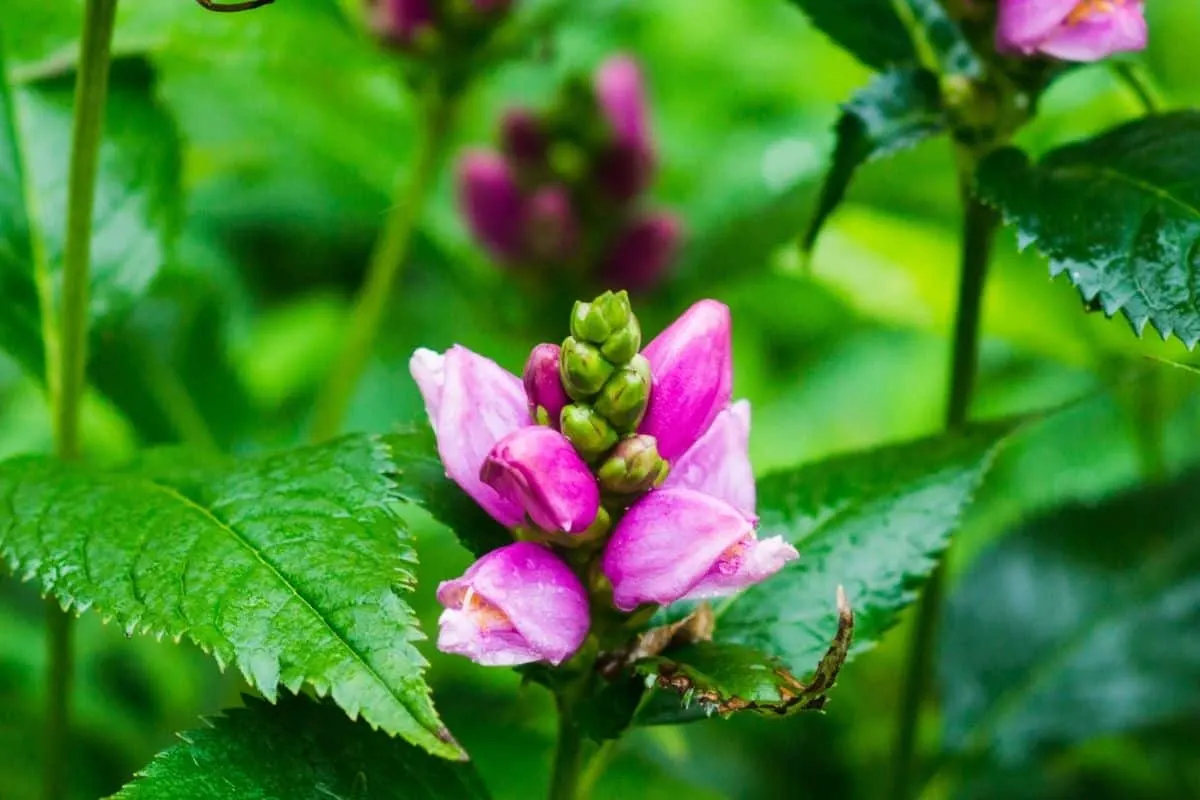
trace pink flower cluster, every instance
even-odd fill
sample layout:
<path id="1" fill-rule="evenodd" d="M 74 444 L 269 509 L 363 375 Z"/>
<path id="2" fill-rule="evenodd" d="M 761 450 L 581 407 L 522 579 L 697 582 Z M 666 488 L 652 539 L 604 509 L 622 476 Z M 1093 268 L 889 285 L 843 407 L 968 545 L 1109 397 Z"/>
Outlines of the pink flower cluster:
<path id="1" fill-rule="evenodd" d="M 642 351 L 652 378 L 648 401 L 634 431 L 611 449 L 634 465 L 657 444 L 658 456 L 670 465 L 665 478 L 615 504 L 587 462 L 555 423 L 558 413 L 573 407 L 559 378 L 560 348 L 542 344 L 532 351 L 523 381 L 488 359 L 457 345 L 441 355 L 422 348 L 411 357 L 411 371 L 421 390 L 447 474 L 501 524 L 511 529 L 546 533 L 540 541 L 520 541 L 483 555 L 462 577 L 441 584 L 437 597 L 446 608 L 440 621 L 439 648 L 488 665 L 511 665 L 539 661 L 560 664 L 579 648 L 590 630 L 590 605 L 603 599 L 622 612 L 689 599 L 725 595 L 765 579 L 798 555 L 795 549 L 778 537 L 759 541 L 756 535 L 755 484 L 748 456 L 750 410 L 747 401 L 731 403 L 732 369 L 729 310 L 722 304 L 708 299 L 695 304 Z M 572 569 L 553 546 L 553 537 L 589 537 L 600 525 L 603 538 L 596 542 L 599 568 L 607 584 L 601 592 L 583 569 Z"/>
<path id="2" fill-rule="evenodd" d="M 418 45 L 422 36 L 435 37 L 447 27 L 490 25 L 502 19 L 512 6 L 512 0 L 474 0 L 448 8 L 451 4 L 438 0 L 370 0 L 369 17 L 370 26 L 380 38 L 403 49 L 412 49 Z"/>
<path id="3" fill-rule="evenodd" d="M 998 7 L 996 42 L 998 51 L 1028 55 L 1040 54 L 1067 61 L 1090 62 L 1121 52 L 1140 51 L 1146 47 L 1147 35 L 1143 0 L 1000 0 Z"/>
<path id="4" fill-rule="evenodd" d="M 512 109 L 503 120 L 500 151 L 471 151 L 460 160 L 457 191 L 462 212 L 475 239 L 500 263 L 514 268 L 539 269 L 552 273 L 578 269 L 609 288 L 644 289 L 655 285 L 674 259 L 681 233 L 678 220 L 668 212 L 642 210 L 637 202 L 652 180 L 655 163 L 642 78 L 635 60 L 619 55 L 601 65 L 583 99 L 571 94 L 561 108 L 539 115 L 524 109 Z"/>

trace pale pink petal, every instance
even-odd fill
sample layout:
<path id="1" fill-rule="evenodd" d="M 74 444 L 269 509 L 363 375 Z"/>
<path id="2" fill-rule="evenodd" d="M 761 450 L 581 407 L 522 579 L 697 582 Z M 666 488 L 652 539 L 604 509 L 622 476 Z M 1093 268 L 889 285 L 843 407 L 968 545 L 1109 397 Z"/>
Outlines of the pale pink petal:
<path id="1" fill-rule="evenodd" d="M 760 582 L 779 571 L 785 565 L 798 557 L 797 549 L 778 536 L 759 541 L 752 534 L 716 561 L 704 577 L 685 595 L 685 599 L 702 599 L 728 595 Z"/>
<path id="2" fill-rule="evenodd" d="M 663 488 L 679 487 L 693 489 L 727 502 L 748 517 L 754 518 L 756 503 L 755 481 L 748 450 L 750 423 L 750 403 L 742 399 L 720 413 L 702 437 L 673 465 Z"/>
<path id="3" fill-rule="evenodd" d="M 612 585 L 614 606 L 629 612 L 644 603 L 666 605 L 685 596 L 705 577 L 724 552 L 753 533 L 753 525 L 736 509 L 720 500 L 690 489 L 654 490 L 630 508 L 614 531 L 602 557 L 602 570 Z"/>
<path id="4" fill-rule="evenodd" d="M 1060 25 L 1076 7 L 1078 0 L 999 0 L 997 11 L 996 44 L 998 49 L 1002 51 L 1032 54 L 1043 39 Z"/>
<path id="5" fill-rule="evenodd" d="M 1038 48 L 1042 53 L 1062 60 L 1080 62 L 1096 61 L 1116 53 L 1141 51 L 1146 47 L 1148 33 L 1141 5 L 1125 4 L 1105 13 L 1096 12 L 1077 22 L 1061 26 L 1049 35 Z"/>
<path id="6" fill-rule="evenodd" d="M 519 506 L 503 498 L 480 479 L 480 470 L 488 454 L 500 439 L 517 429 L 531 424 L 521 380 L 488 359 L 456 345 L 441 356 L 426 349 L 416 350 L 410 362 L 410 370 L 422 393 L 447 475 L 501 524 L 511 528 L 523 521 L 525 515 Z"/>

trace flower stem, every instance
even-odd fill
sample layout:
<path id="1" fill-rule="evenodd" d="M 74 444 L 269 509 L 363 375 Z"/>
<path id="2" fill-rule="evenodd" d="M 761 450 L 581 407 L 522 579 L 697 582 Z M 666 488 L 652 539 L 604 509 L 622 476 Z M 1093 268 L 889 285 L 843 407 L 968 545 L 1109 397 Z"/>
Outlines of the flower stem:
<path id="1" fill-rule="evenodd" d="M 961 272 L 951 360 L 951 371 L 945 422 L 947 431 L 957 430 L 966 423 L 976 375 L 982 301 L 992 244 L 999 221 L 997 213 L 972 196 L 970 185 L 974 159 L 964 159 L 960 178 L 964 213 L 961 249 Z M 917 734 L 922 702 L 927 692 L 939 619 L 945 590 L 945 556 L 926 582 L 919 606 L 902 693 L 896 738 L 894 770 L 891 796 L 893 800 L 910 800 L 913 777 Z"/>
<path id="2" fill-rule="evenodd" d="M 1148 80 L 1142 68 L 1131 62 L 1120 60 L 1113 60 L 1111 64 L 1111 69 L 1117 77 L 1131 92 L 1137 99 L 1146 114 L 1157 114 L 1162 104 L 1150 80 Z"/>
<path id="3" fill-rule="evenodd" d="M 395 201 L 370 257 L 365 281 L 357 298 L 342 348 L 332 371 L 318 396 L 311 431 L 312 441 L 322 441 L 338 434 L 360 376 L 366 365 L 380 328 L 387 303 L 407 258 L 413 234 L 433 188 L 439 165 L 446 150 L 453 117 L 453 100 L 437 90 L 428 100 L 424 110 L 423 128 L 411 172 L 399 185 Z"/>
<path id="4" fill-rule="evenodd" d="M 572 701 L 569 695 L 559 694 L 557 698 L 558 714 L 558 737 L 549 794 L 550 800 L 575 800 L 579 797 L 583 747 L 583 733 L 574 721 L 571 706 Z"/>
<path id="5" fill-rule="evenodd" d="M 90 0 L 86 5 L 75 91 L 71 153 L 69 166 L 67 221 L 57 333 L 46 342 L 49 399 L 51 404 L 56 455 L 65 460 L 77 460 L 81 453 L 79 429 L 80 406 L 86 387 L 90 242 L 98 155 L 103 130 L 111 47 L 117 0 Z M 51 600 L 48 610 L 48 702 L 45 735 L 43 792 L 46 800 L 58 800 L 66 795 L 71 676 L 73 668 L 70 617 Z M 54 306 L 49 292 L 42 292 L 44 331 L 54 331 Z M 41 285 L 48 284 L 43 263 Z"/>

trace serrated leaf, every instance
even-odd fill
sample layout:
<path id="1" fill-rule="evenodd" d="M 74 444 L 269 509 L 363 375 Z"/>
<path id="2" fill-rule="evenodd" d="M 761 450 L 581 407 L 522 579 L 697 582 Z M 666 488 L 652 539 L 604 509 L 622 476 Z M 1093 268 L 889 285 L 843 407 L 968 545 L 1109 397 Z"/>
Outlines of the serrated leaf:
<path id="1" fill-rule="evenodd" d="M 179 189 L 179 147 L 174 124 L 153 99 L 151 76 L 142 62 L 129 62 L 113 69 L 97 178 L 91 250 L 90 315 L 93 330 L 101 329 L 119 319 L 148 286 L 164 262 L 177 224 Z M 42 376 L 43 362 L 37 271 L 41 262 L 50 294 L 55 293 L 63 255 L 74 81 L 70 77 L 18 85 L 11 82 L 11 72 L 6 71 L 0 41 L 0 295 L 5 298 L 5 313 L 0 316 L 0 347 L 10 353 L 33 375 Z"/>
<path id="2" fill-rule="evenodd" d="M 0 551 L 11 570 L 77 610 L 92 608 L 129 630 L 192 640 L 222 663 L 233 662 L 255 688 L 274 701 L 280 683 L 295 693 L 306 682 L 349 712 L 444 757 L 463 755 L 435 713 L 423 675 L 427 663 L 413 644 L 423 637 L 404 596 L 413 589 L 415 555 L 406 528 L 395 513 L 397 487 L 390 475 L 397 470 L 389 449 L 379 438 L 353 437 L 330 444 L 235 462 L 228 468 L 148 469 L 141 473 L 100 472 L 37 457 L 0 462 Z"/>
<path id="3" fill-rule="evenodd" d="M 1092 139 L 1052 151 L 1035 164 L 1021 151 L 1009 147 L 992 154 L 980 166 L 976 184 L 981 197 L 1001 210 L 1007 223 L 1016 227 L 1020 245 L 1033 244 L 1050 259 L 1051 275 L 1067 274 L 1086 302 L 1095 302 L 1109 317 L 1121 311 L 1140 336 L 1148 322 L 1166 339 L 1173 333 L 1190 348 L 1200 339 L 1200 297 L 1195 289 L 1200 277 L 1200 167 L 1194 156 L 1200 145 L 1200 111 L 1183 111 L 1144 118 L 1121 126 Z"/>
<path id="4" fill-rule="evenodd" d="M 182 741 L 159 755 L 133 781 L 114 796 L 114 800 L 263 800 L 274 798 L 290 800 L 327 800 L 332 797 L 359 800 L 481 800 L 489 796 L 473 765 L 443 761 L 349 720 L 332 705 L 301 696 L 283 698 L 275 707 L 246 696 L 246 707 L 228 710 L 204 727 L 179 735 Z"/>
<path id="5" fill-rule="evenodd" d="M 942 132 L 946 125 L 937 75 L 916 67 L 889 71 L 875 77 L 869 85 L 857 93 L 844 106 L 836 127 L 836 143 L 831 166 L 826 176 L 815 211 L 803 238 L 802 246 L 805 251 L 812 250 L 825 222 L 841 202 L 856 170 L 869 161 L 894 154 Z"/>
<path id="6" fill-rule="evenodd" d="M 838 627 L 837 590 L 843 586 L 855 615 L 855 634 L 850 656 L 873 647 L 915 597 L 917 590 L 933 568 L 1012 425 L 994 424 L 969 431 L 843 456 L 765 477 L 758 482 L 759 538 L 781 536 L 795 545 L 800 557 L 774 576 L 718 607 L 714 640 L 743 645 L 779 658 L 791 671 L 802 675 L 820 661 Z"/>
<path id="7" fill-rule="evenodd" d="M 1200 651 L 1194 641 L 1200 621 L 1200 511 L 1195 502 L 1200 486 L 1200 475 L 1193 474 L 1164 489 L 1143 489 L 1094 505 L 1065 507 L 1015 531 L 982 555 L 962 577 L 947 605 L 938 651 L 947 749 L 972 756 L 987 751 L 998 763 L 1019 764 L 1042 750 L 1200 714 Z"/>
<path id="8" fill-rule="evenodd" d="M 911 66 L 920 64 L 920 51 L 913 38 L 922 38 L 943 72 L 972 76 L 980 74 L 981 66 L 977 56 L 938 0 L 790 0 L 812 20 L 813 24 L 866 65 L 878 70 L 896 66 Z M 897 3 L 908 19 L 897 13 Z"/>

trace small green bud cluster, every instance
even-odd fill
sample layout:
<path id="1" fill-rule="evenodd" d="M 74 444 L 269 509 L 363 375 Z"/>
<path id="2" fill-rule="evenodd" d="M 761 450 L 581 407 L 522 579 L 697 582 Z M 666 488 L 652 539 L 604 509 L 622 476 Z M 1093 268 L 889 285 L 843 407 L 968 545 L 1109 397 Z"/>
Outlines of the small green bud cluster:
<path id="1" fill-rule="evenodd" d="M 602 488 L 614 495 L 640 494 L 665 479 L 667 464 L 659 457 L 654 437 L 635 435 L 648 406 L 652 387 L 650 364 L 639 352 L 641 345 L 641 329 L 625 291 L 609 291 L 590 302 L 577 302 L 571 312 L 570 335 L 562 344 L 560 363 L 562 385 L 573 402 L 563 408 L 560 420 L 561 431 L 586 461 L 594 465 Z"/>

